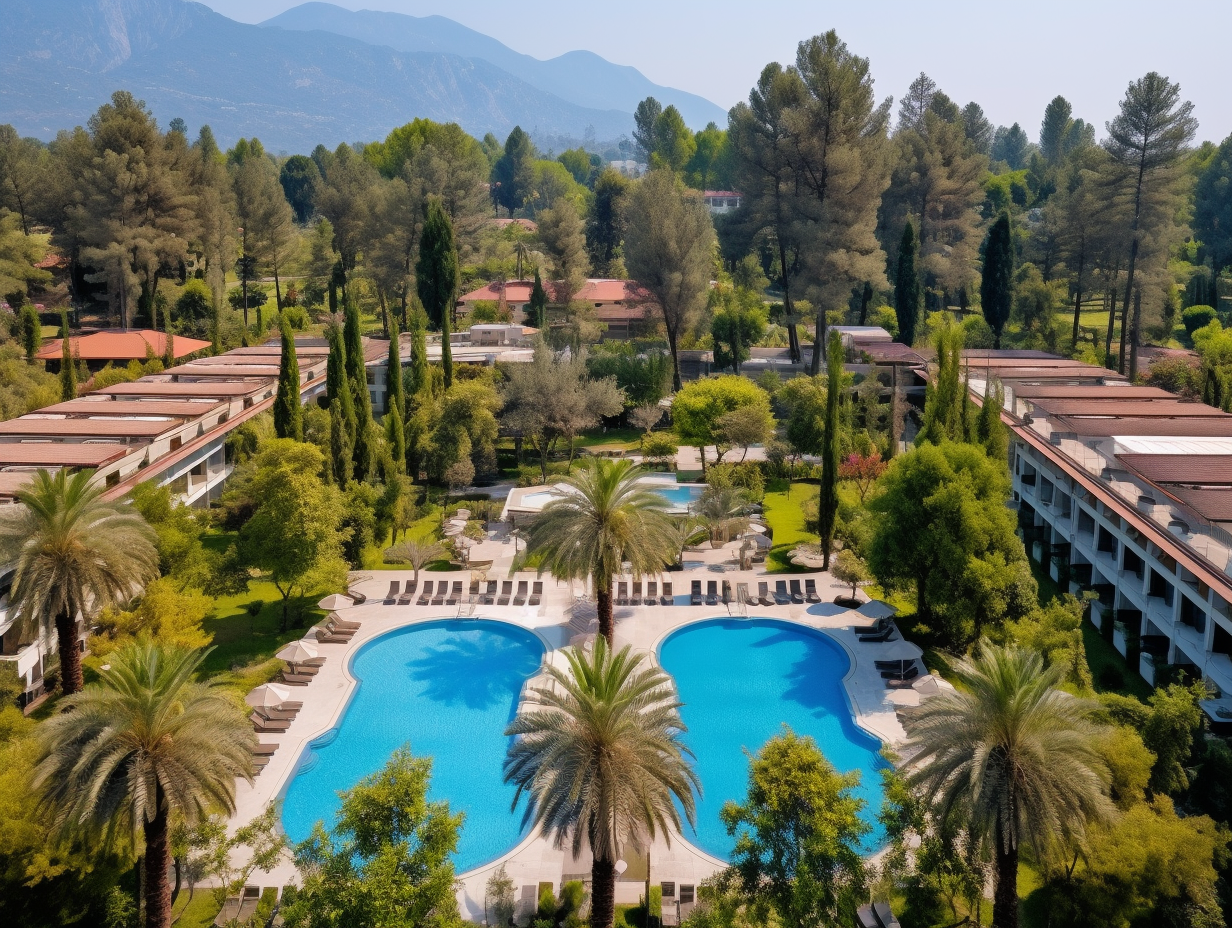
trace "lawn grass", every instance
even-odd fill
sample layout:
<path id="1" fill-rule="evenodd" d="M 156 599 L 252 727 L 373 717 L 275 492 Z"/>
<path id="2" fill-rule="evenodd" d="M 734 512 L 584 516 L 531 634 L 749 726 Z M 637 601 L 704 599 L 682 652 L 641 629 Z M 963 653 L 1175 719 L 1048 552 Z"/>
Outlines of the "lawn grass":
<path id="1" fill-rule="evenodd" d="M 591 430 L 578 436 L 574 442 L 575 449 L 590 449 L 598 447 L 627 450 L 639 444 L 643 434 L 639 429 L 626 427 L 627 428 L 615 428 Z M 567 442 L 562 447 L 563 452 L 567 455 Z"/>
<path id="2" fill-rule="evenodd" d="M 807 513 L 816 511 L 819 488 L 814 482 L 791 482 L 782 478 L 769 480 L 763 504 L 765 520 L 771 529 L 774 543 L 767 557 L 767 572 L 802 572 L 807 570 L 790 562 L 790 552 L 802 543 L 818 543 L 818 535 L 807 530 Z"/>

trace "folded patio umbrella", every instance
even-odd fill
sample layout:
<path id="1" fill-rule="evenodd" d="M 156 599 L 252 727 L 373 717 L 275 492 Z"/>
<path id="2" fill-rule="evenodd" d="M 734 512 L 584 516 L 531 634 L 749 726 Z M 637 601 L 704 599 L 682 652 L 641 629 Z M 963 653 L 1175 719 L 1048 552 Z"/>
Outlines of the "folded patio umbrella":
<path id="1" fill-rule="evenodd" d="M 878 660 L 888 660 L 909 661 L 921 657 L 923 653 L 921 648 L 912 642 L 900 639 L 895 641 L 888 642 L 878 645 L 876 655 Z"/>
<path id="2" fill-rule="evenodd" d="M 276 653 L 276 657 L 290 663 L 300 663 L 317 657 L 319 653 L 316 643 L 305 639 L 300 639 L 289 643 Z"/>
<path id="3" fill-rule="evenodd" d="M 272 683 L 268 683 L 257 687 L 245 697 L 245 702 L 250 706 L 271 708 L 280 705 L 288 700 L 290 696 L 290 690 L 284 686 Z"/>
<path id="4" fill-rule="evenodd" d="M 897 611 L 894 607 L 880 600 L 873 600 L 860 606 L 856 611 L 868 618 L 876 620 L 883 618 L 888 618 L 896 615 Z"/>
<path id="5" fill-rule="evenodd" d="M 330 612 L 340 609 L 353 607 L 354 603 L 351 599 L 341 594 L 331 594 L 318 603 L 318 607 L 328 612 Z"/>

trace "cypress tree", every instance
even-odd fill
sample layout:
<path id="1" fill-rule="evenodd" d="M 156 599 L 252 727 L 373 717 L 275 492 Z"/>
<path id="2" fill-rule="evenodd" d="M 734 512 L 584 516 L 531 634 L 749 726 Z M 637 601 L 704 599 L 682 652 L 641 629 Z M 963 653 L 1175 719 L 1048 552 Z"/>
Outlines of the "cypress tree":
<path id="1" fill-rule="evenodd" d="M 916 264 L 917 244 L 914 229 L 909 219 L 905 226 L 901 240 L 895 286 L 895 307 L 899 331 L 898 339 L 901 343 L 909 346 L 914 343 L 916 325 L 918 316 L 921 290 Z"/>
<path id="2" fill-rule="evenodd" d="M 819 498 L 819 533 L 823 556 L 823 570 L 829 570 L 837 513 L 839 504 L 838 493 L 840 406 L 843 369 L 843 351 L 841 334 L 836 331 L 831 331 L 827 347 L 827 388 L 824 432 L 822 438 L 822 469 Z"/>
<path id="3" fill-rule="evenodd" d="M 536 266 L 533 285 L 528 306 L 530 321 L 531 326 L 542 330 L 545 326 L 546 322 L 547 295 L 542 283 L 540 271 Z"/>
<path id="4" fill-rule="evenodd" d="M 42 340 L 41 321 L 38 313 L 34 306 L 24 300 L 24 293 L 18 292 L 18 296 L 22 301 L 18 309 L 19 330 L 23 347 L 28 361 L 33 361 L 35 355 L 40 349 Z M 10 302 L 15 297 L 9 295 Z"/>
<path id="5" fill-rule="evenodd" d="M 387 404 L 386 415 L 392 412 L 404 417 L 406 408 L 404 386 L 402 375 L 398 321 L 396 314 L 390 314 L 390 337 L 389 352 L 387 364 L 387 391 L 386 396 Z"/>
<path id="6" fill-rule="evenodd" d="M 174 335 L 169 331 L 164 331 L 165 341 L 164 354 L 162 360 L 164 369 L 169 369 L 176 365 L 174 342 Z"/>
<path id="7" fill-rule="evenodd" d="M 862 294 L 858 320 L 858 324 L 862 326 L 866 325 L 868 313 L 874 294 L 870 283 L 865 281 Z"/>
<path id="8" fill-rule="evenodd" d="M 77 398 L 77 384 L 75 360 L 72 354 L 71 341 L 69 333 L 69 322 L 67 312 L 62 312 L 60 336 L 62 340 L 62 349 L 61 366 L 59 374 L 62 401 L 68 401 Z"/>
<path id="9" fill-rule="evenodd" d="M 352 479 L 352 458 L 353 452 L 348 427 L 342 412 L 342 403 L 332 402 L 330 406 L 330 436 L 331 470 L 334 481 L 344 490 Z"/>
<path id="10" fill-rule="evenodd" d="M 355 416 L 352 395 L 345 368 L 346 351 L 341 331 L 335 325 L 331 324 L 324 330 L 330 349 L 327 361 L 327 372 L 326 376 L 327 392 L 331 409 L 336 407 L 347 436 L 348 458 L 353 447 L 355 428 Z M 350 474 L 350 463 L 346 469 Z"/>
<path id="11" fill-rule="evenodd" d="M 291 438 L 297 441 L 303 441 L 303 413 L 300 394 L 300 373 L 293 333 L 284 316 L 280 320 L 281 348 L 281 357 L 277 393 L 273 409 L 274 430 L 279 438 Z"/>
<path id="12" fill-rule="evenodd" d="M 415 297 L 411 309 L 410 325 L 412 337 L 411 380 L 411 398 L 413 399 L 428 385 L 428 364 L 424 312 Z"/>
<path id="13" fill-rule="evenodd" d="M 1001 419 L 1001 412 L 1004 406 L 1004 388 L 998 380 L 991 380 L 986 384 L 984 400 L 976 424 L 976 440 L 983 446 L 988 457 L 1004 463 L 1008 462 L 1008 435 L 1004 424 Z"/>
<path id="14" fill-rule="evenodd" d="M 1010 316 L 1012 296 L 1013 254 L 1009 213 L 1003 211 L 990 230 L 984 246 L 981 286 L 981 298 L 983 313 L 994 335 L 994 348 L 999 349 L 1003 329 Z"/>
<path id="15" fill-rule="evenodd" d="M 372 414 L 370 395 L 368 390 L 363 347 L 360 331 L 360 316 L 358 306 L 352 294 L 346 293 L 344 334 L 346 375 L 350 385 L 355 424 L 353 441 L 355 478 L 364 481 L 372 474 L 373 452 L 371 437 Z"/>
<path id="16" fill-rule="evenodd" d="M 421 235 L 419 252 L 416 264 L 416 289 L 431 324 L 442 330 L 442 363 L 447 389 L 452 383 L 452 359 L 449 337 L 452 320 L 451 316 L 458 289 L 459 268 L 452 224 L 439 199 L 434 198 L 429 201 L 427 214 Z"/>
<path id="17" fill-rule="evenodd" d="M 937 374 L 926 387 L 924 422 L 916 438 L 916 445 L 927 443 L 938 444 L 946 440 L 963 442 L 967 440 L 964 425 L 963 396 L 963 381 L 961 376 L 963 335 L 962 329 L 947 320 L 947 324 L 937 331 L 934 342 L 937 353 L 938 367 Z"/>

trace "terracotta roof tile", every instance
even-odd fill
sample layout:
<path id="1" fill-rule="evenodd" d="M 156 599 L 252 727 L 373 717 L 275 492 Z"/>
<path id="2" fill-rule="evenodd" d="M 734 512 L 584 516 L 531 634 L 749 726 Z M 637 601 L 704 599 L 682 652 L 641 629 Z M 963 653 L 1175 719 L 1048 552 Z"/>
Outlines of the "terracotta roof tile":
<path id="1" fill-rule="evenodd" d="M 83 361 L 118 361 L 143 360 L 152 352 L 154 356 L 162 358 L 166 351 L 166 337 L 164 333 L 154 330 L 133 330 L 127 331 L 106 331 L 70 338 L 70 346 L 76 357 Z M 173 336 L 173 349 L 177 359 L 210 348 L 210 342 L 179 336 Z M 60 360 L 62 356 L 62 339 L 53 339 L 36 354 L 36 358 L 43 360 Z"/>
<path id="2" fill-rule="evenodd" d="M 1154 483 L 1167 484 L 1219 485 L 1232 487 L 1232 455 L 1202 454 L 1158 454 L 1124 453 L 1116 456 L 1126 467 Z"/>
<path id="3" fill-rule="evenodd" d="M 89 419 L 44 418 L 28 416 L 0 422 L 0 436 L 31 436 L 48 437 L 151 438 L 184 426 L 184 420 L 171 418 L 148 419 L 144 418 Z"/>
<path id="4" fill-rule="evenodd" d="M 135 447 L 116 443 L 18 442 L 0 445 L 0 469 L 13 466 L 86 467 L 99 467 L 119 459 L 132 452 Z"/>

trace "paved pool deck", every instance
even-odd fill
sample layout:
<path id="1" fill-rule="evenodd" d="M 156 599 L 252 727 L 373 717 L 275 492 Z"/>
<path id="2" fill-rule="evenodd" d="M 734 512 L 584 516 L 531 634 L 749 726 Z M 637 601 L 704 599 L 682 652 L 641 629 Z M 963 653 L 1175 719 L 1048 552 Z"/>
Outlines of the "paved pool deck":
<path id="1" fill-rule="evenodd" d="M 892 748 L 906 737 L 895 710 L 918 699 L 914 691 L 888 691 L 873 664 L 880 645 L 859 642 L 851 627 L 870 621 L 859 613 L 833 604 L 833 598 L 848 591 L 824 573 L 782 575 L 720 568 L 729 552 L 696 549 L 685 557 L 695 568 L 661 575 L 673 583 L 676 606 L 615 607 L 615 644 L 651 653 L 666 635 L 682 626 L 717 617 L 752 616 L 785 620 L 824 632 L 845 650 L 852 664 L 843 681 L 856 723 Z M 339 725 L 356 682 L 349 672 L 349 660 L 364 644 L 392 630 L 441 618 L 475 617 L 507 622 L 532 631 L 544 641 L 547 662 L 561 649 L 594 633 L 596 607 L 582 596 L 582 588 L 528 572 L 509 575 L 509 544 L 491 541 L 495 563 L 487 576 L 495 578 L 544 582 L 543 602 L 537 607 L 463 604 L 453 607 L 383 605 L 383 598 L 392 580 L 410 581 L 413 571 L 381 571 L 364 575 L 351 587 L 369 598 L 364 604 L 338 611 L 341 618 L 362 624 L 349 643 L 318 645 L 327 661 L 310 684 L 293 688 L 293 698 L 305 704 L 286 732 L 258 736 L 263 743 L 277 743 L 277 750 L 253 784 L 238 782 L 235 827 L 251 819 L 284 793 L 308 744 Z M 464 918 L 483 922 L 486 880 L 502 865 L 513 882 L 519 902 L 536 893 L 539 882 L 550 882 L 558 890 L 563 879 L 590 872 L 589 855 L 575 861 L 568 851 L 558 850 L 534 832 L 510 852 L 487 865 L 459 875 L 458 901 Z M 822 604 L 759 606 L 690 606 L 688 594 L 693 579 L 729 581 L 733 590 L 743 581 L 755 592 L 758 582 L 786 578 L 815 580 Z M 650 852 L 651 880 L 695 885 L 726 865 L 677 835 L 656 841 Z M 272 872 L 254 874 L 251 882 L 269 887 L 299 882 L 289 857 Z M 617 902 L 636 902 L 643 890 L 643 882 L 621 881 L 617 889 Z M 420 573 L 420 580 L 461 580 L 465 591 L 473 577 L 469 571 Z"/>

